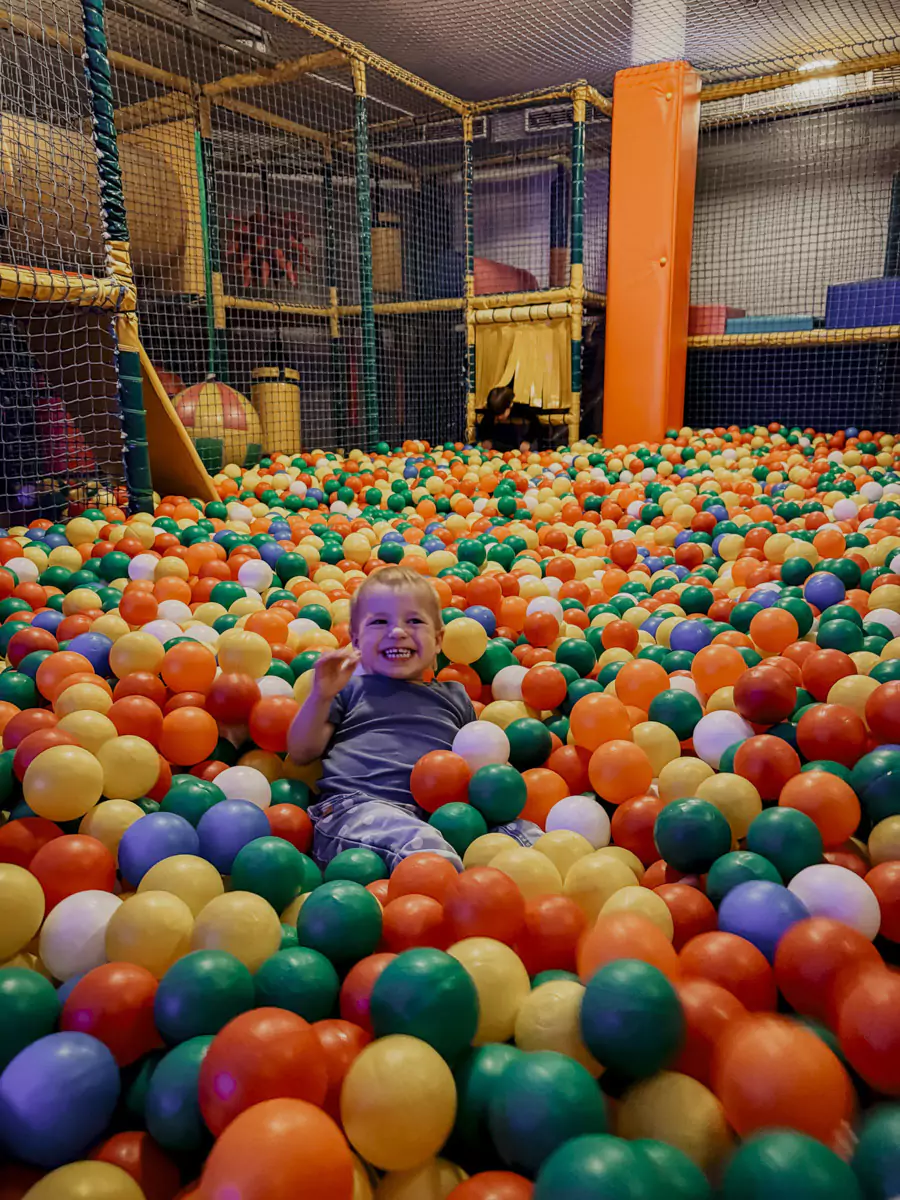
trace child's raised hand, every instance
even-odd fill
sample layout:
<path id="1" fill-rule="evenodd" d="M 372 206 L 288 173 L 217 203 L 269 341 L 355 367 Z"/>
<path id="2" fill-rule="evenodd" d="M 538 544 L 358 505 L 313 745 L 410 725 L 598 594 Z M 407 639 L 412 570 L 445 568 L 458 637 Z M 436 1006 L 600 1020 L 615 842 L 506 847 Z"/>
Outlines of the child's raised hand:
<path id="1" fill-rule="evenodd" d="M 358 651 L 351 646 L 341 649 L 324 652 L 316 662 L 314 669 L 314 689 L 324 699 L 332 700 L 350 680 L 360 659 Z"/>

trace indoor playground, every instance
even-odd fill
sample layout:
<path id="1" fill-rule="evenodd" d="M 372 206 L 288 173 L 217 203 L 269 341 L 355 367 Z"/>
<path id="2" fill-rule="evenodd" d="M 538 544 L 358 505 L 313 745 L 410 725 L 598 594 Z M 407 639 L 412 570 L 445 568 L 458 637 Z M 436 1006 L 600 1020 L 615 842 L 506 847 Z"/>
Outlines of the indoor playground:
<path id="1" fill-rule="evenodd" d="M 727 0 L 307 1 L 307 12 L 284 0 L 0 0 L 0 1200 L 891 1200 L 900 1188 L 900 16 L 891 0 Z M 353 668 L 372 597 L 399 587 L 393 662 L 429 646 L 420 670 L 386 679 L 414 713 L 374 712 L 389 749 L 412 841 L 349 838 L 324 853 L 330 779 L 349 700 L 388 670 Z M 383 761 L 354 773 L 351 807 L 377 796 Z M 436 696 L 454 699 L 453 735 L 418 718 Z M 323 736 L 302 766 L 296 737 Z"/>

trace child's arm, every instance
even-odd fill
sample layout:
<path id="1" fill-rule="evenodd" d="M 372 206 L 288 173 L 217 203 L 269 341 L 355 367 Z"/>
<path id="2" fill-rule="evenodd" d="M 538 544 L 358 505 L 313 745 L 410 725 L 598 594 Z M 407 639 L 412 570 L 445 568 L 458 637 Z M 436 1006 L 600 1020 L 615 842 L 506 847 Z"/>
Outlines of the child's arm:
<path id="1" fill-rule="evenodd" d="M 316 663 L 312 689 L 296 716 L 289 731 L 287 745 L 289 757 L 300 766 L 321 758 L 334 732 L 334 725 L 327 720 L 332 702 L 351 677 L 359 660 L 359 655 L 353 648 L 342 650 L 323 653 Z"/>

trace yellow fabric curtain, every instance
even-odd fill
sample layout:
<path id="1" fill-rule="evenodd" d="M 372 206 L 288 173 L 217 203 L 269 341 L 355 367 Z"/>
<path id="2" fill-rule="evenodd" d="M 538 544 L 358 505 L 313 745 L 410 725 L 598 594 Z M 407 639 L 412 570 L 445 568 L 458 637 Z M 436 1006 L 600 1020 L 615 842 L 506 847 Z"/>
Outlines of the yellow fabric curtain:
<path id="1" fill-rule="evenodd" d="M 492 388 L 514 382 L 515 402 L 545 409 L 567 408 L 571 401 L 570 325 L 565 318 L 546 321 L 476 326 L 476 405 L 482 406 Z"/>

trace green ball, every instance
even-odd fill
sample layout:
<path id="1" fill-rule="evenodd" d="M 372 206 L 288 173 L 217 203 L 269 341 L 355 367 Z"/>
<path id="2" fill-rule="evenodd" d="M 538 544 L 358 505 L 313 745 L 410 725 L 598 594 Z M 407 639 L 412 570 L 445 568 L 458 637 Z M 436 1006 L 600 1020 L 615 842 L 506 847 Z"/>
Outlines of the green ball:
<path id="1" fill-rule="evenodd" d="M 556 662 L 572 667 L 580 677 L 587 677 L 596 665 L 597 655 L 590 642 L 584 639 L 566 638 L 556 649 Z"/>
<path id="2" fill-rule="evenodd" d="M 297 946 L 298 942 L 296 926 L 282 922 L 281 925 L 282 935 L 278 950 L 286 950 Z"/>
<path id="3" fill-rule="evenodd" d="M 199 950 L 188 954 L 174 963 L 161 978 L 154 1001 L 154 1019 L 159 1033 L 170 1044 L 184 1042 L 202 1035 L 214 1035 L 235 1017 L 254 1007 L 254 991 L 253 978 L 244 964 L 231 954 L 220 950 Z"/>
<path id="4" fill-rule="evenodd" d="M 13 771 L 14 748 L 0 752 L 0 807 L 8 809 L 13 806 L 8 803 L 15 797 L 21 799 L 20 785 Z"/>
<path id="5" fill-rule="evenodd" d="M 27 969 L 10 967 L 0 970 L 0 1072 L 22 1050 L 36 1040 L 54 1032 L 60 1013 L 60 1004 L 55 987 L 45 977 Z"/>
<path id="6" fill-rule="evenodd" d="M 746 842 L 747 849 L 769 860 L 777 869 L 785 885 L 800 871 L 807 867 L 821 862 L 823 858 L 823 844 L 820 832 L 810 817 L 796 809 L 777 806 L 765 810 L 752 820 L 747 833 Z"/>
<path id="7" fill-rule="evenodd" d="M 497 1153 L 510 1169 L 533 1176 L 553 1153 L 571 1139 L 584 1135 L 606 1133 L 607 1121 L 604 1097 L 593 1077 L 581 1064 L 566 1056 L 552 1051 L 538 1051 L 526 1054 L 510 1063 L 495 1088 L 488 1107 L 488 1125 Z"/>
<path id="8" fill-rule="evenodd" d="M 728 892 L 740 884 L 755 880 L 764 880 L 778 884 L 782 883 L 781 876 L 771 861 L 758 854 L 747 851 L 735 851 L 724 854 L 715 860 L 709 868 L 707 878 L 706 893 L 711 902 L 717 907 Z"/>
<path id="9" fill-rule="evenodd" d="M 815 1200 L 862 1200 L 862 1193 L 851 1168 L 824 1144 L 798 1132 L 783 1130 L 775 1130 L 757 1134 L 743 1143 L 731 1159 L 724 1173 L 720 1195 L 723 1200 Z"/>
<path id="10" fill-rule="evenodd" d="M 187 774 L 173 776 L 172 784 L 160 804 L 160 810 L 177 814 L 196 826 L 203 815 L 215 804 L 225 799 L 224 793 L 215 784 Z"/>
<path id="11" fill-rule="evenodd" d="M 332 963 L 323 955 L 315 950 L 297 945 L 291 948 L 281 950 L 266 960 L 259 969 L 254 978 L 257 1007 L 271 1006 L 293 1012 L 311 1023 L 329 1018 L 335 1013 L 341 982 Z"/>
<path id="12" fill-rule="evenodd" d="M 474 772 L 469 782 L 469 803 L 480 812 L 489 826 L 502 825 L 517 818 L 525 806 L 527 795 L 526 784 L 521 774 L 511 764 L 486 764 Z"/>
<path id="13" fill-rule="evenodd" d="M 290 803 L 307 810 L 311 802 L 312 796 L 310 787 L 302 781 L 283 778 L 271 782 L 271 805 Z"/>
<path id="14" fill-rule="evenodd" d="M 686 691 L 671 688 L 657 694 L 651 702 L 648 712 L 649 720 L 661 723 L 671 729 L 681 742 L 691 736 L 694 728 L 704 714 L 699 700 Z"/>
<path id="15" fill-rule="evenodd" d="M 658 1174 L 658 1194 L 670 1200 L 712 1200 L 712 1192 L 709 1182 L 701 1170 L 684 1152 L 672 1145 L 653 1139 L 636 1139 L 630 1143 L 632 1150 Z"/>
<path id="16" fill-rule="evenodd" d="M 365 847 L 356 847 L 340 852 L 327 864 L 323 876 L 326 883 L 336 880 L 351 880 L 364 886 L 377 880 L 387 878 L 389 873 L 385 862 L 377 853 Z"/>
<path id="17" fill-rule="evenodd" d="M 678 1054 L 683 1040 L 685 1023 L 680 1001 L 671 983 L 656 967 L 639 960 L 620 959 L 601 967 L 587 983 L 582 1000 L 581 1031 L 584 1042 L 593 1055 L 608 1068 L 632 1079 L 646 1078 L 668 1065 Z"/>
<path id="18" fill-rule="evenodd" d="M 301 554 L 288 551 L 281 555 L 277 560 L 275 566 L 275 571 L 281 583 L 288 583 L 292 578 L 308 576 L 308 565 L 305 559 Z"/>
<path id="19" fill-rule="evenodd" d="M 852 769 L 850 784 L 860 800 L 863 810 L 873 825 L 888 817 L 900 813 L 900 790 L 897 785 L 900 778 L 900 751 L 881 746 L 859 759 Z"/>
<path id="20" fill-rule="evenodd" d="M 683 798 L 667 804 L 658 814 L 654 827 L 654 839 L 661 857 L 676 870 L 688 874 L 707 872 L 715 860 L 730 851 L 732 838 L 730 825 L 722 812 L 710 802 L 696 798 Z"/>
<path id="21" fill-rule="evenodd" d="M 509 649 L 497 640 L 492 640 L 488 642 L 485 652 L 472 665 L 482 683 L 487 684 L 491 683 L 497 673 L 505 667 L 518 664 L 516 659 Z"/>
<path id="22" fill-rule="evenodd" d="M 456 546 L 458 562 L 467 562 L 479 567 L 484 563 L 486 556 L 486 549 L 482 542 L 475 539 L 466 538 L 459 541 Z"/>
<path id="23" fill-rule="evenodd" d="M 432 813 L 428 823 L 439 831 L 445 839 L 462 858 L 466 850 L 476 838 L 485 834 L 489 828 L 483 815 L 469 803 L 452 802 L 441 806 Z"/>
<path id="24" fill-rule="evenodd" d="M 657 1169 L 651 1165 L 649 1158 L 634 1149 L 634 1144 L 617 1137 L 601 1134 L 575 1137 L 563 1144 L 544 1163 L 537 1177 L 532 1200 L 658 1200 L 669 1195 L 668 1188 L 660 1189 Z"/>
<path id="25" fill-rule="evenodd" d="M 803 583 L 812 572 L 812 565 L 803 557 L 798 556 L 785 559 L 782 564 L 781 575 L 782 582 L 788 586 L 797 586 Z"/>
<path id="26" fill-rule="evenodd" d="M 227 609 L 234 603 L 246 596 L 246 589 L 239 583 L 235 581 L 224 580 L 217 583 L 210 593 L 210 599 L 213 603 L 220 604 Z"/>
<path id="27" fill-rule="evenodd" d="M 33 707 L 38 704 L 38 694 L 35 682 L 30 676 L 17 670 L 8 669 L 0 673 L 0 701 L 9 702 L 22 709 Z"/>
<path id="28" fill-rule="evenodd" d="M 200 1112 L 198 1082 L 202 1062 L 213 1039 L 211 1036 L 197 1036 L 181 1043 L 162 1058 L 153 1073 L 148 1084 L 145 1105 L 146 1127 L 152 1138 L 167 1151 L 192 1153 L 205 1149 L 211 1140 Z"/>
<path id="29" fill-rule="evenodd" d="M 814 620 L 814 616 L 810 605 L 800 598 L 796 597 L 787 597 L 776 602 L 773 607 L 787 611 L 797 620 L 799 637 L 803 637 L 811 628 Z"/>
<path id="30" fill-rule="evenodd" d="M 816 642 L 819 649 L 836 649 L 848 654 L 854 653 L 862 649 L 864 637 L 862 629 L 851 621 L 837 618 L 820 625 L 816 637 Z"/>
<path id="31" fill-rule="evenodd" d="M 888 1200 L 900 1194 L 900 1104 L 881 1104 L 867 1114 L 859 1131 L 857 1144 L 851 1161 L 851 1165 L 866 1200 Z"/>
<path id="32" fill-rule="evenodd" d="M 400 953 L 384 970 L 375 982 L 370 1001 L 370 1016 L 375 1037 L 402 1034 L 418 1038 L 432 1046 L 446 1061 L 454 1062 L 470 1047 L 477 1028 L 479 1015 L 478 995 L 472 977 L 455 958 L 437 949 L 422 947 Z"/>
<path id="33" fill-rule="evenodd" d="M 812 771 L 823 771 L 837 776 L 851 786 L 852 770 L 844 765 L 831 760 L 815 760 L 801 765 L 801 773 Z"/>
<path id="34" fill-rule="evenodd" d="M 682 607 L 687 614 L 700 613 L 707 613 L 713 602 L 711 589 L 697 585 L 688 585 L 681 594 L 679 599 Z"/>
<path id="35" fill-rule="evenodd" d="M 360 884 L 347 880 L 339 880 L 318 886 L 303 904 L 298 915 L 297 926 L 299 944 L 317 950 L 330 960 L 338 970 L 347 968 L 375 951 L 381 938 L 382 911 L 377 899 Z"/>
<path id="36" fill-rule="evenodd" d="M 122 1096 L 123 1112 L 131 1119 L 143 1126 L 145 1117 L 146 1096 L 152 1076 L 164 1055 L 164 1051 L 150 1051 L 122 1073 Z"/>
<path id="37" fill-rule="evenodd" d="M 457 1111 L 451 1144 L 471 1168 L 489 1168 L 496 1160 L 487 1125 L 488 1108 L 492 1097 L 509 1066 L 523 1056 L 523 1052 L 509 1044 L 492 1043 L 470 1050 L 454 1072 L 457 1091 Z"/>
<path id="38" fill-rule="evenodd" d="M 505 731 L 510 744 L 509 762 L 519 771 L 541 766 L 548 758 L 552 749 L 552 737 L 548 729 L 537 718 L 521 718 L 510 722 Z"/>
<path id="39" fill-rule="evenodd" d="M 545 983 L 555 981 L 565 981 L 580 982 L 579 978 L 575 973 L 560 969 L 549 969 L 536 974 L 532 979 L 532 990 L 533 990 Z"/>
<path id="40" fill-rule="evenodd" d="M 277 836 L 263 836 L 252 841 L 243 847 L 234 858 L 231 874 L 231 883 L 234 890 L 251 892 L 263 897 L 278 913 L 287 907 L 295 897 L 301 893 L 306 875 L 306 856 L 288 841 Z"/>

